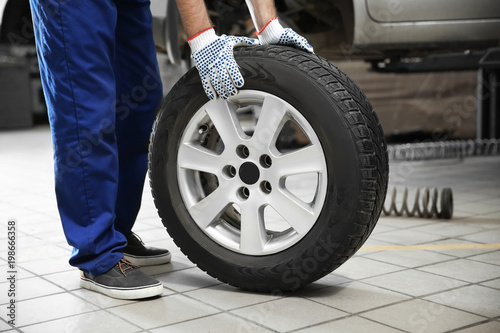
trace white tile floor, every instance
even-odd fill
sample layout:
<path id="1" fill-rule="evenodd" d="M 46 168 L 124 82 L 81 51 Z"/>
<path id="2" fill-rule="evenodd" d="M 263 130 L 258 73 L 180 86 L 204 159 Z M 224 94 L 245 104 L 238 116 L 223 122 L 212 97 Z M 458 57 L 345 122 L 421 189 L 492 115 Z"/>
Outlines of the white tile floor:
<path id="1" fill-rule="evenodd" d="M 202 272 L 186 259 L 174 245 L 158 219 L 149 191 L 145 191 L 143 207 L 134 230 L 149 244 L 168 247 L 173 253 L 173 263 L 160 267 L 145 269 L 164 283 L 163 297 L 148 301 L 124 301 L 109 298 L 80 288 L 77 270 L 67 263 L 71 250 L 64 239 L 57 211 L 53 188 L 51 139 L 48 127 L 41 126 L 29 130 L 0 132 L 0 318 L 0 332 L 47 332 L 287 332 L 500 332 L 500 157 L 479 157 L 467 159 L 391 164 L 392 185 L 453 187 L 456 211 L 452 220 L 382 217 L 366 244 L 359 252 L 336 271 L 299 292 L 284 296 L 245 292 L 221 283 Z M 6 233 L 9 219 L 16 219 L 18 231 L 16 327 L 8 325 L 6 319 L 8 298 Z M 409 245 L 426 245 L 409 251 Z"/>

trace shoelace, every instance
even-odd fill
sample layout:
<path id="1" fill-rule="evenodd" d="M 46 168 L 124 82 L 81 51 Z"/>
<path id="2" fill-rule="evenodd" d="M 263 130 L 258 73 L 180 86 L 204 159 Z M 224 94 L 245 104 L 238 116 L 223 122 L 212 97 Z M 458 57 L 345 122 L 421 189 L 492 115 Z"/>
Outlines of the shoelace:
<path id="1" fill-rule="evenodd" d="M 118 263 L 119 268 L 123 275 L 126 276 L 126 271 L 131 269 L 140 268 L 140 266 L 136 265 L 135 265 L 128 260 L 124 258 L 122 258 Z"/>

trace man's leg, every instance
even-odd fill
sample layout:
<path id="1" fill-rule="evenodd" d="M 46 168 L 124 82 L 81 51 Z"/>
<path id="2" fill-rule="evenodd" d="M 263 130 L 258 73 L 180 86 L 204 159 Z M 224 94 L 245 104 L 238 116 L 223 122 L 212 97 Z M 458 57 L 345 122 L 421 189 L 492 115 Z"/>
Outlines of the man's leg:
<path id="1" fill-rule="evenodd" d="M 118 191 L 115 211 L 116 215 L 115 229 L 125 235 L 129 236 L 140 207 L 147 167 L 148 149 L 149 139 L 155 114 L 163 95 L 152 31 L 152 16 L 150 10 L 150 2 L 146 0 L 116 0 L 118 15 L 116 31 L 116 54 L 115 73 L 117 85 L 117 96 L 116 131 L 119 154 L 119 174 Z"/>
<path id="2" fill-rule="evenodd" d="M 41 76 L 47 104 L 53 139 L 57 198 L 59 211 L 68 243 L 75 248 L 69 263 L 92 275 L 99 275 L 111 269 L 122 257 L 121 249 L 126 245 L 125 237 L 114 229 L 116 195 L 118 183 L 118 151 L 115 133 L 115 109 L 114 103 L 116 92 L 114 72 L 115 58 L 115 30 L 117 19 L 116 4 L 111 0 L 31 0 L 32 11 L 35 28 Z"/>
<path id="3" fill-rule="evenodd" d="M 137 235 L 131 232 L 140 207 L 145 175 L 147 170 L 147 160 L 149 139 L 155 114 L 163 95 L 161 82 L 156 55 L 156 50 L 152 33 L 152 16 L 149 8 L 150 4 L 148 0 L 116 0 L 118 19 L 116 31 L 116 58 L 115 75 L 117 79 L 117 107 L 116 130 L 119 153 L 119 180 L 116 207 L 116 215 L 115 228 L 127 237 L 127 245 L 124 249 L 124 257 L 134 263 L 143 266 L 164 264 L 170 261 L 171 256 L 168 250 L 145 246 Z"/>
<path id="4" fill-rule="evenodd" d="M 114 70 L 115 64 L 115 33 L 117 14 L 115 3 L 110 0 L 31 0 L 41 76 L 47 103 L 53 137 L 56 179 L 56 194 L 61 218 L 68 243 L 74 247 L 70 263 L 82 270 L 80 284 L 84 288 L 97 291 L 112 297 L 127 299 L 143 298 L 161 295 L 163 287 L 160 282 L 145 274 L 123 257 L 122 249 L 126 244 L 126 237 L 114 229 L 116 196 L 119 175 L 118 147 L 115 132 L 116 126 L 115 115 L 116 83 Z"/>

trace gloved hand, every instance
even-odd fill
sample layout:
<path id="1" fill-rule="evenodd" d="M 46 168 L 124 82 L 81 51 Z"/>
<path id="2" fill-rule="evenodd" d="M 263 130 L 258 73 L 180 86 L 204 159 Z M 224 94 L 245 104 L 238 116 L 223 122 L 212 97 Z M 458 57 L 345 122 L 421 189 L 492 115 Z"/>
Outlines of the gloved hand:
<path id="1" fill-rule="evenodd" d="M 227 35 L 217 36 L 212 27 L 200 33 L 188 40 L 192 53 L 192 57 L 196 63 L 196 66 L 199 72 L 204 90 L 208 97 L 212 100 L 219 96 L 224 99 L 237 94 L 237 88 L 242 88 L 244 81 L 233 55 L 233 48 L 237 46 L 250 45 L 254 45 L 258 44 L 258 40 L 245 37 L 225 36 Z"/>
<path id="2" fill-rule="evenodd" d="M 277 44 L 294 46 L 304 50 L 311 53 L 314 53 L 313 47 L 310 45 L 306 39 L 298 34 L 290 28 L 283 28 L 279 22 L 277 18 L 274 18 L 268 22 L 257 34 L 259 40 L 262 45 L 273 44 Z"/>

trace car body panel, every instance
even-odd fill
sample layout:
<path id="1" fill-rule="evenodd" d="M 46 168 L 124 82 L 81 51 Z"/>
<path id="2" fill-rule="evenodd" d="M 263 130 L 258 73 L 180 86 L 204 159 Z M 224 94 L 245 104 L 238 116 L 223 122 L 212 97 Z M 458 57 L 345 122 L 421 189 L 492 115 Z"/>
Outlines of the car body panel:
<path id="1" fill-rule="evenodd" d="M 489 0 L 363 0 L 373 21 L 380 22 L 410 22 L 433 21 L 453 20 L 500 19 L 500 2 Z"/>
<path id="2" fill-rule="evenodd" d="M 479 2 L 488 4 L 487 8 L 495 8 L 491 11 L 489 18 L 473 19 L 485 15 L 484 10 L 470 11 L 470 18 L 464 19 L 464 10 L 447 12 L 439 9 L 442 2 L 451 2 L 446 0 L 435 1 L 431 0 L 412 1 L 408 0 L 354 0 L 354 28 L 353 45 L 361 50 L 382 49 L 386 50 L 407 49 L 413 51 L 420 49 L 457 47 L 464 48 L 483 45 L 498 45 L 500 37 L 500 2 L 496 0 L 480 0 Z M 429 6 L 424 6 L 419 10 L 413 10 L 416 4 L 429 3 Z M 476 3 L 476 0 L 460 0 L 452 2 L 467 3 Z M 412 2 L 411 6 L 405 6 Z"/>

